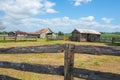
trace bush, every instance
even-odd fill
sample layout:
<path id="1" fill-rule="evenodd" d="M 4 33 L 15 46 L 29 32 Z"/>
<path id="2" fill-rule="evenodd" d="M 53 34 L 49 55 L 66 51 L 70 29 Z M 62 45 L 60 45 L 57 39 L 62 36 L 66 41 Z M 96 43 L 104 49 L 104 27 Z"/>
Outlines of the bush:
<path id="1" fill-rule="evenodd" d="M 69 38 L 68 37 L 64 37 L 64 41 L 69 41 Z"/>

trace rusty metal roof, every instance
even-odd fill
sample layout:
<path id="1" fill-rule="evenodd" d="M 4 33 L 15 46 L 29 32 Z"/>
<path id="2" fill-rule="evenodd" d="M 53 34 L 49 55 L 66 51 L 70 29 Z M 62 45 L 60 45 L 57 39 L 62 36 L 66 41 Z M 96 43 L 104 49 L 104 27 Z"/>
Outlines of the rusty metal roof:
<path id="1" fill-rule="evenodd" d="M 35 32 L 37 34 L 48 33 L 54 33 L 48 28 L 44 28 L 40 30 Z"/>
<path id="2" fill-rule="evenodd" d="M 25 35 L 29 33 L 21 31 L 20 31 L 15 31 L 15 34 L 21 34 Z"/>

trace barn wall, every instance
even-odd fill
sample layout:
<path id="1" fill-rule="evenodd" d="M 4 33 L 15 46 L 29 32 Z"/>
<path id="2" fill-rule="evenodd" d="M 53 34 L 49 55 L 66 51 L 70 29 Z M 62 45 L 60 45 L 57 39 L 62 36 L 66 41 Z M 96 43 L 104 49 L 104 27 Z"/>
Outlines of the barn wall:
<path id="1" fill-rule="evenodd" d="M 74 30 L 72 33 L 72 35 L 71 40 L 74 41 L 80 41 L 80 37 L 81 37 L 80 33 L 78 31 Z"/>
<path id="2" fill-rule="evenodd" d="M 40 34 L 29 34 L 26 36 L 34 36 L 38 38 L 40 38 Z"/>
<path id="3" fill-rule="evenodd" d="M 80 40 L 81 41 L 87 41 L 87 34 L 79 34 L 81 35 Z"/>
<path id="4" fill-rule="evenodd" d="M 74 41 L 84 41 L 97 42 L 100 40 L 100 35 L 96 34 L 92 34 L 80 33 L 76 30 L 75 29 L 72 33 L 72 35 L 71 40 Z"/>
<path id="5" fill-rule="evenodd" d="M 89 34 L 87 37 L 87 41 L 94 42 L 98 42 L 100 39 L 100 35 L 94 34 Z"/>
<path id="6" fill-rule="evenodd" d="M 46 33 L 42 33 L 41 35 L 40 33 L 40 38 L 46 38 Z"/>

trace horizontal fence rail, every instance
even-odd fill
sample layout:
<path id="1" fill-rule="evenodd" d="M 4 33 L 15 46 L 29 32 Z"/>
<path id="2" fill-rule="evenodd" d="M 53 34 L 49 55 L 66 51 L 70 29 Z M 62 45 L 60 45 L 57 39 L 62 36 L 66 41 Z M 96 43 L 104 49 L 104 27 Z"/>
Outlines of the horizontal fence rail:
<path id="1" fill-rule="evenodd" d="M 120 76 L 116 74 L 109 73 L 105 73 L 101 72 L 93 71 L 92 72 L 87 70 L 85 73 L 85 70 L 74 68 L 74 53 L 89 54 L 97 54 L 101 55 L 102 54 L 107 55 L 111 55 L 120 56 L 120 46 L 100 46 L 80 45 L 69 44 L 65 44 L 63 45 L 47 45 L 37 46 L 21 47 L 5 48 L 0 48 L 0 53 L 41 53 L 39 52 L 46 53 L 51 53 L 55 52 L 53 53 L 64 52 L 65 50 L 64 56 L 65 54 L 64 58 L 65 62 L 64 60 L 64 67 L 56 67 L 58 66 L 54 67 L 49 65 L 37 65 L 22 63 L 23 64 L 18 63 L 2 62 L 0 62 L 0 67 L 8 68 L 12 68 L 20 70 L 29 71 L 37 72 L 47 74 L 45 73 L 53 74 L 64 75 L 64 80 L 74 80 L 74 76 L 76 77 L 85 78 L 87 80 L 120 80 Z M 89 71 L 90 73 L 90 74 L 88 73 Z M 34 71 L 32 70 L 35 69 Z M 63 70 L 64 68 L 64 72 Z M 46 70 L 48 71 L 45 71 Z M 51 71 L 52 70 L 54 71 Z M 84 73 L 81 73 L 82 72 Z"/>
<path id="2" fill-rule="evenodd" d="M 34 46 L 23 47 L 19 47 L 5 48 L 0 48 L 0 53 L 59 53 L 64 52 L 65 48 L 65 45 L 63 44 L 56 44 L 54 45 L 48 45 Z M 120 56 L 120 46 L 98 46 L 84 45 L 75 45 L 74 53 L 75 51 L 75 53 L 86 54 L 90 54 L 95 55 L 93 54 L 100 55 L 109 55 Z"/>
<path id="3" fill-rule="evenodd" d="M 64 75 L 64 71 L 65 67 L 63 66 L 50 65 L 38 64 L 21 63 L 14 62 L 0 61 L 0 68 L 9 68 L 23 71 L 27 71 L 32 72 L 44 74 L 59 75 L 63 76 Z M 73 76 L 79 78 L 87 79 L 88 80 L 90 77 L 90 80 L 120 80 L 120 74 L 118 74 L 106 72 L 95 71 L 86 69 L 78 68 L 74 68 L 73 71 Z M 0 80 L 2 80 L 1 78 Z M 5 80 L 7 80 L 6 78 Z M 12 80 L 14 80 L 13 78 Z M 98 79 L 99 78 L 101 79 Z"/>
<path id="4" fill-rule="evenodd" d="M 37 40 L 37 37 L 33 36 L 0 36 L 0 40 L 4 41 L 11 40 L 15 41 L 18 40 L 29 40 L 32 41 L 30 40 L 35 41 Z"/>
<path id="5" fill-rule="evenodd" d="M 110 38 L 106 37 L 101 37 L 100 40 L 102 42 L 112 42 L 110 43 L 120 42 L 120 37 L 108 37 Z"/>

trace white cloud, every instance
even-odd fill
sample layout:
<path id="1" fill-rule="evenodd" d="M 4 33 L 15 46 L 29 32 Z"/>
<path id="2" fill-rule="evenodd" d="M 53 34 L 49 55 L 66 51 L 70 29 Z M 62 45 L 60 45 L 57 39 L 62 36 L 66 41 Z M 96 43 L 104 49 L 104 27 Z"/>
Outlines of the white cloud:
<path id="1" fill-rule="evenodd" d="M 93 0 L 73 0 L 74 2 L 74 6 L 79 6 L 85 3 L 91 2 Z"/>
<path id="2" fill-rule="evenodd" d="M 3 22 L 0 21 L 0 30 L 2 30 L 6 28 Z"/>
<path id="3" fill-rule="evenodd" d="M 103 17 L 102 20 L 106 23 L 111 23 L 111 21 L 115 20 L 113 18 L 109 18 Z"/>
<path id="4" fill-rule="evenodd" d="M 94 16 L 83 17 L 76 19 L 72 19 L 68 17 L 67 16 L 58 18 L 44 19 L 34 18 L 33 16 L 40 14 L 49 13 L 56 13 L 57 11 L 53 9 L 53 6 L 55 6 L 55 3 L 51 2 L 47 0 L 0 0 L 0 11 L 4 12 L 5 14 L 4 16 L 0 17 L 0 24 L 1 24 L 0 28 L 3 28 L 1 27 L 5 26 L 7 31 L 9 31 L 20 30 L 33 32 L 42 28 L 43 27 L 48 27 L 54 30 L 55 31 L 59 31 L 70 32 L 75 28 L 81 28 L 94 29 L 102 31 L 106 31 L 109 27 L 109 31 L 116 31 L 120 30 L 120 25 L 102 24 L 96 21 Z M 85 3 L 93 1 L 91 0 L 75 0 L 76 6 L 79 5 L 81 5 L 81 3 Z M 102 18 L 106 23 L 110 23 L 113 19 L 111 18 Z"/>
<path id="5" fill-rule="evenodd" d="M 82 17 L 81 20 L 88 21 L 94 21 L 95 20 L 94 16 L 89 16 L 87 17 Z"/>
<path id="6" fill-rule="evenodd" d="M 8 23 L 6 25 L 9 27 L 7 28 L 10 32 L 10 30 L 21 30 L 26 31 L 33 32 L 40 29 L 44 27 L 48 27 L 52 29 L 56 32 L 61 31 L 67 32 L 71 32 L 72 30 L 76 28 L 80 28 L 85 29 L 83 28 L 90 29 L 94 29 L 98 30 L 103 31 L 107 30 L 109 28 L 110 31 L 114 30 L 120 27 L 118 26 L 120 25 L 113 25 L 101 24 L 95 20 L 94 16 L 83 17 L 76 19 L 72 19 L 68 17 L 65 16 L 65 17 L 58 18 L 46 19 L 28 18 L 19 20 L 18 22 L 18 20 L 10 19 L 8 21 L 8 18 L 4 18 L 4 21 Z"/>
<path id="7" fill-rule="evenodd" d="M 0 11 L 6 12 L 4 13 L 8 16 L 10 16 L 14 18 L 25 18 L 30 17 L 37 14 L 50 13 L 56 13 L 56 11 L 51 7 L 55 6 L 55 3 L 51 2 L 47 0 L 0 0 Z"/>

